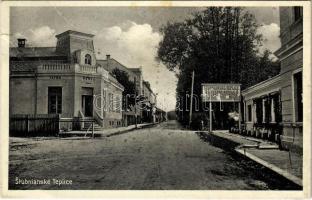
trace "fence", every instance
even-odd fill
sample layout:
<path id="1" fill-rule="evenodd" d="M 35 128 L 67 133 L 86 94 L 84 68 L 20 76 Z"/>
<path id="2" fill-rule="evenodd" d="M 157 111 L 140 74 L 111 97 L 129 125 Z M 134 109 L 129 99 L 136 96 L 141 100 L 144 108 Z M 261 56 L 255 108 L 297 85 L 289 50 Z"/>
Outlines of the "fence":
<path id="1" fill-rule="evenodd" d="M 10 132 L 10 136 L 18 136 L 22 137 L 31 136 L 56 136 L 59 132 L 59 115 L 55 114 L 49 114 L 31 115 L 27 115 L 18 114 L 10 116 L 10 127 L 9 125 Z"/>
<path id="2" fill-rule="evenodd" d="M 94 119 L 82 119 L 78 117 L 68 118 L 60 118 L 60 115 L 54 114 L 49 114 L 29 115 L 15 114 L 10 117 L 10 136 L 22 137 L 41 136 L 57 136 L 61 133 L 70 131 L 79 130 L 93 133 L 94 125 Z"/>

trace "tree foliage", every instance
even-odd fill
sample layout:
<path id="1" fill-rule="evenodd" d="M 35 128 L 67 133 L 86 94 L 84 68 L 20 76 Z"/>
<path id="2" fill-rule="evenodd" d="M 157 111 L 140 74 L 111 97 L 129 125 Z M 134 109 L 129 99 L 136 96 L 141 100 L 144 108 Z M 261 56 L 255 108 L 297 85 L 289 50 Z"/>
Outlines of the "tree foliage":
<path id="1" fill-rule="evenodd" d="M 131 81 L 130 82 L 128 73 L 117 68 L 115 68 L 112 72 L 113 76 L 116 78 L 118 82 L 124 86 L 123 97 L 124 101 L 122 101 L 127 103 L 125 104 L 124 105 L 124 109 L 129 109 L 131 105 L 134 105 L 135 103 L 134 97 L 135 93 L 135 86 L 134 82 Z"/>
<path id="2" fill-rule="evenodd" d="M 270 51 L 265 51 L 262 56 L 259 52 L 259 47 L 262 43 L 262 36 L 257 33 L 258 24 L 257 24 L 254 16 L 250 13 L 238 7 L 209 7 L 203 11 L 196 13 L 190 18 L 178 23 L 168 23 L 160 29 L 164 39 L 160 42 L 158 50 L 158 60 L 162 62 L 168 69 L 175 72 L 178 78 L 177 93 L 179 100 L 189 92 L 191 87 L 191 74 L 193 70 L 195 71 L 194 94 L 200 96 L 201 92 L 201 83 L 240 83 L 243 89 L 277 74 L 279 70 L 278 66 L 270 58 Z"/>

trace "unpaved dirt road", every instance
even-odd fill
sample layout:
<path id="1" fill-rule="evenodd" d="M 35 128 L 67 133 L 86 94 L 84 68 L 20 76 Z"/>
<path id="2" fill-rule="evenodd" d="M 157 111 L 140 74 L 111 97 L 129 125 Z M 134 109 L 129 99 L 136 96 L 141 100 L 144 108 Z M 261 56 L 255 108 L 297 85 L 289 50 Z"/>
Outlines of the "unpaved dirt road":
<path id="1" fill-rule="evenodd" d="M 249 189 L 253 190 L 270 189 L 281 189 L 259 178 L 255 172 L 246 170 L 246 165 L 238 159 L 234 159 L 230 154 L 201 140 L 199 136 L 192 131 L 183 130 L 175 121 L 170 121 L 154 127 L 130 132 L 110 137 L 96 139 L 62 138 L 10 138 L 10 150 L 9 185 L 10 189 L 121 189 L 150 190 L 169 189 L 202 190 Z M 16 183 L 16 179 L 23 180 L 51 180 L 50 184 L 28 184 Z M 71 184 L 58 185 L 52 181 L 53 179 L 61 181 L 70 181 Z"/>

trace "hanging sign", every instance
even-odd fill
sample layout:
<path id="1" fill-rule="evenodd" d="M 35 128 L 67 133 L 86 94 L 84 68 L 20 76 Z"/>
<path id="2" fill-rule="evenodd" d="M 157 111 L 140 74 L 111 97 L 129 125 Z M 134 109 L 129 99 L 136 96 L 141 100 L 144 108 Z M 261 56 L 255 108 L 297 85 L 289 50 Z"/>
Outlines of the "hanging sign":
<path id="1" fill-rule="evenodd" d="M 204 83 L 203 85 L 202 83 L 202 98 L 203 102 L 239 102 L 240 100 L 240 84 L 233 84 L 215 83 L 211 83 L 213 84 L 208 83 Z"/>

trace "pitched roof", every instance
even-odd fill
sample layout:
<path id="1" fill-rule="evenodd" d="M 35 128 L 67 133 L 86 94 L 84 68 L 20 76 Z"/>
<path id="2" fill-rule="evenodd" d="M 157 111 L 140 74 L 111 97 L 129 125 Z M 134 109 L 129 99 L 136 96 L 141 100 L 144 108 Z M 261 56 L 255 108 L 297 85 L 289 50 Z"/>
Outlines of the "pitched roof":
<path id="1" fill-rule="evenodd" d="M 61 54 L 56 52 L 56 47 L 24 47 L 26 48 L 20 47 L 11 47 L 10 50 L 10 57 L 52 57 L 67 56 L 63 54 Z"/>

